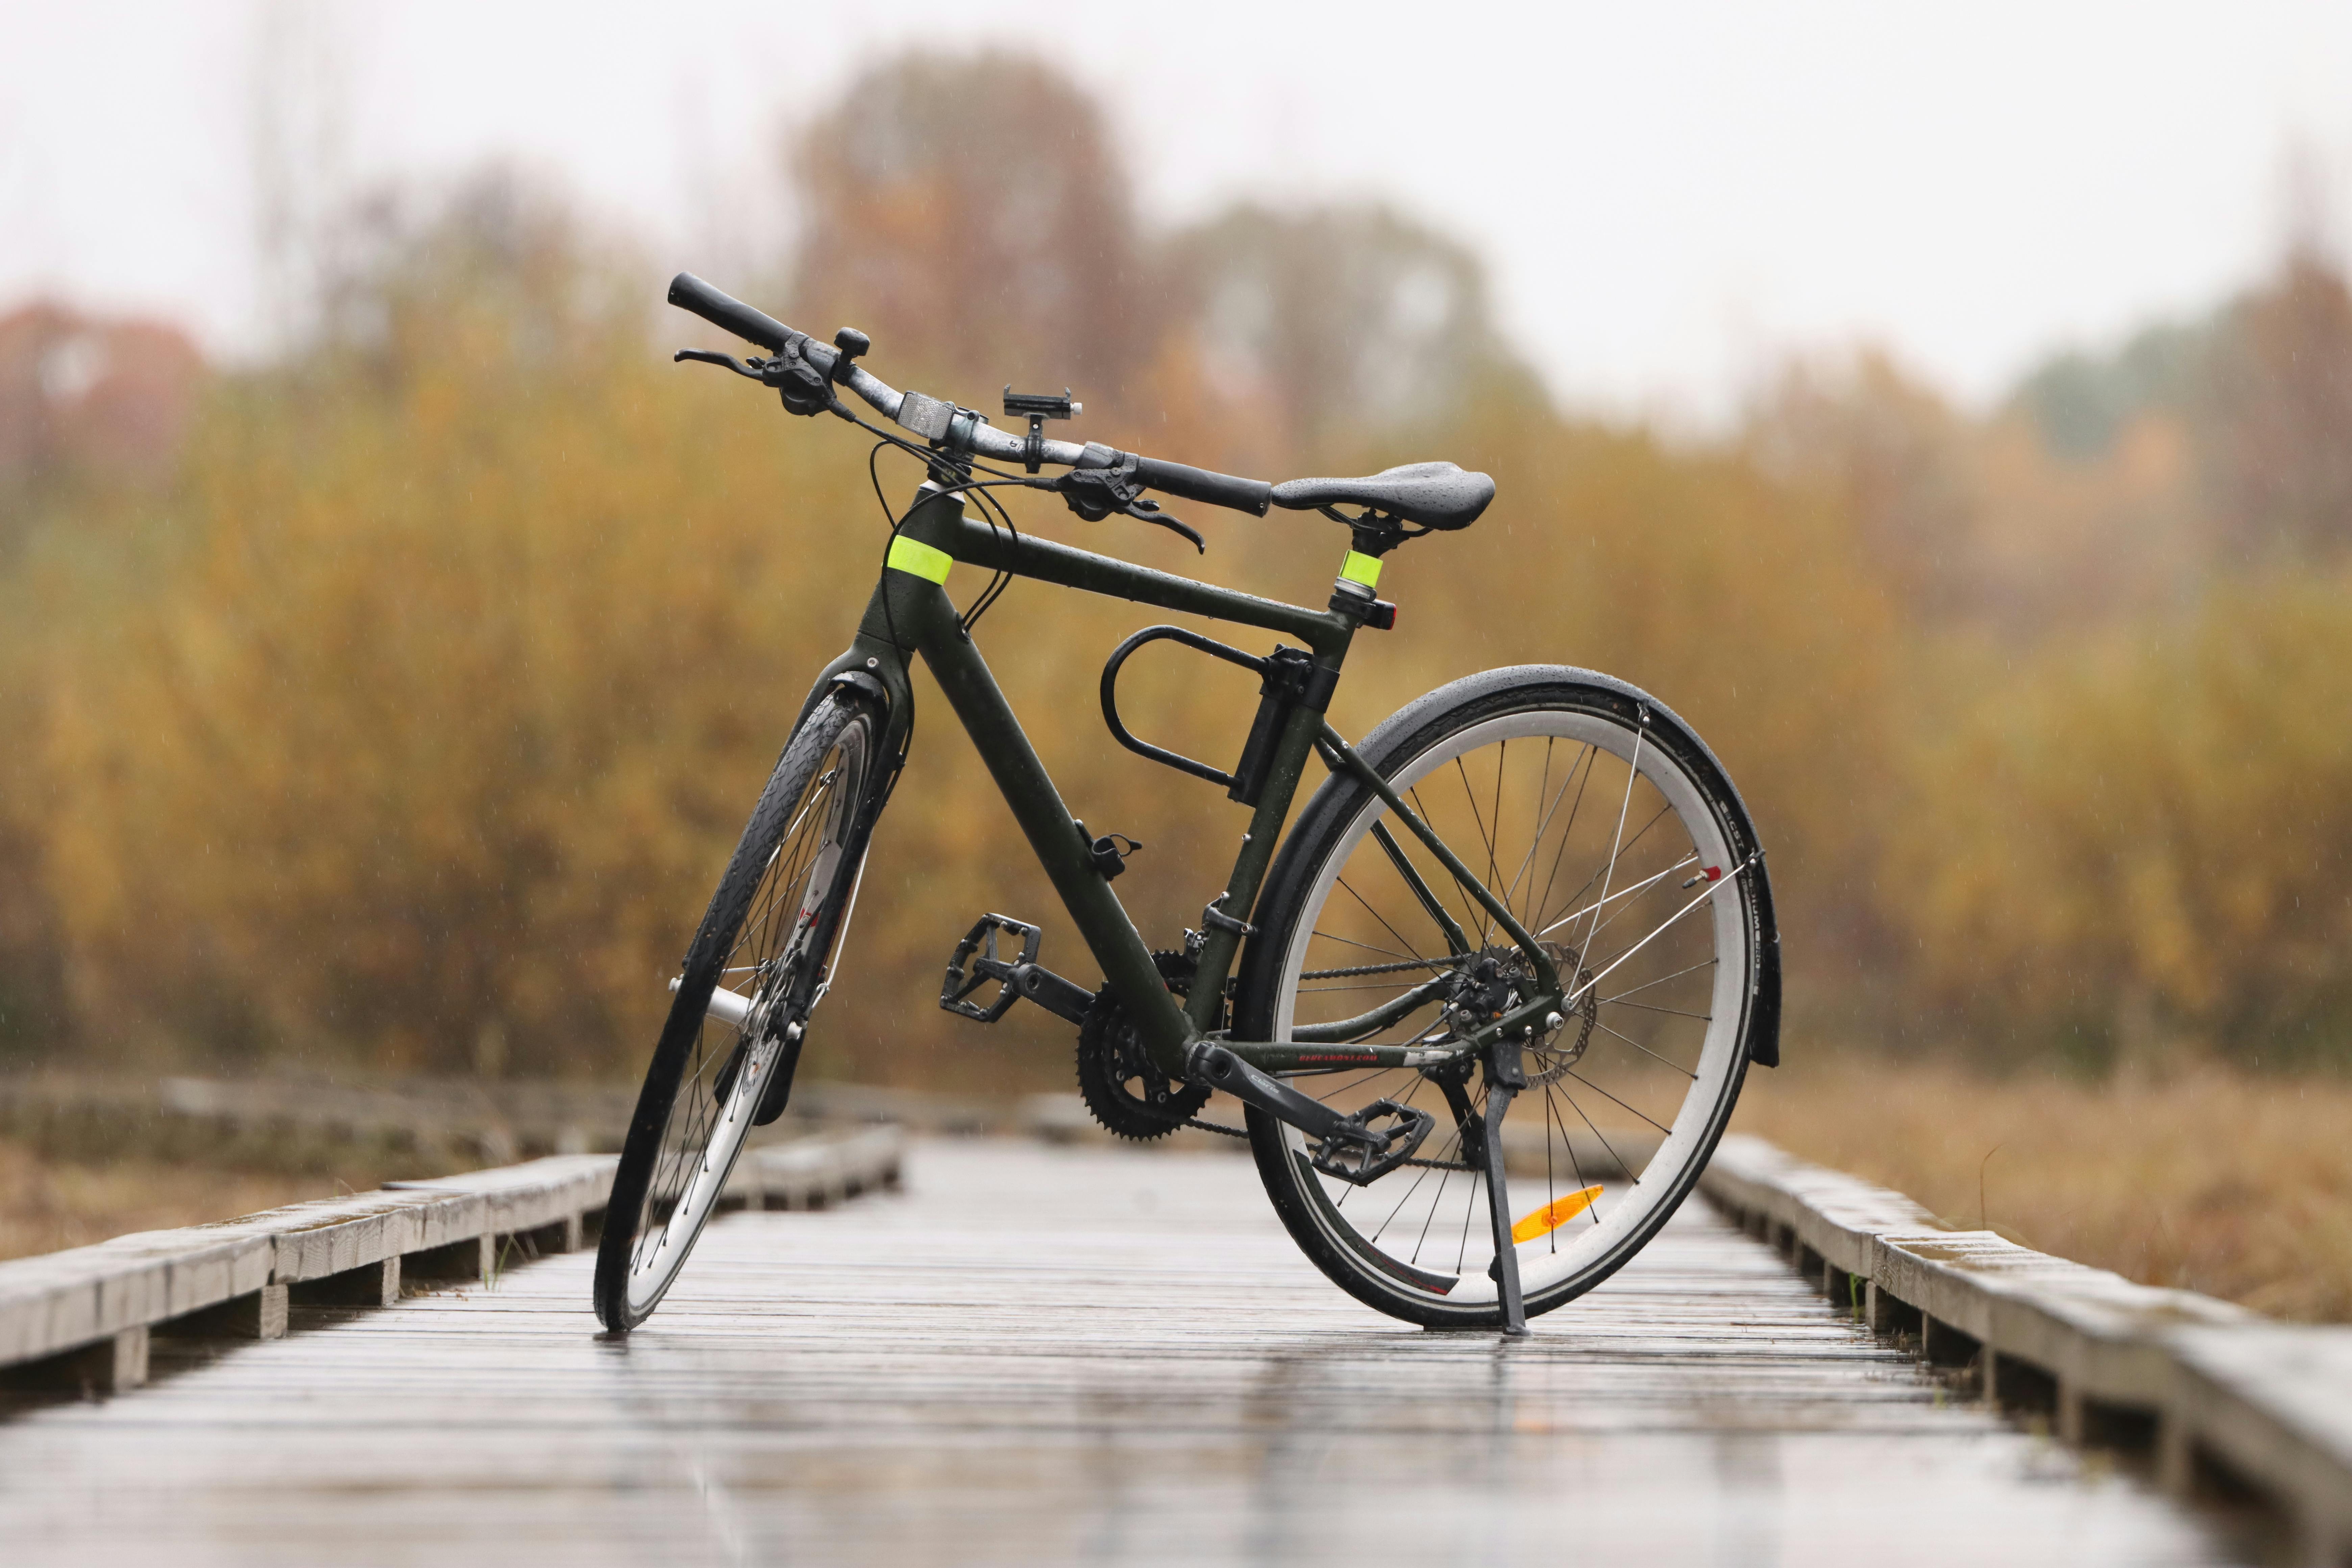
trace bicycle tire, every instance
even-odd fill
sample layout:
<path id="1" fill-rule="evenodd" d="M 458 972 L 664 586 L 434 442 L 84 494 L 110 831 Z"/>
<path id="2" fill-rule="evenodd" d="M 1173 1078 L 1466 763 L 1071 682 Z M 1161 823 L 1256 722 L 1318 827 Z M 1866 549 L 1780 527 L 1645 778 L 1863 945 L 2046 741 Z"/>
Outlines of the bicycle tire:
<path id="1" fill-rule="evenodd" d="M 1494 670 L 1433 691 L 1376 728 L 1358 751 L 1540 939 L 1571 986 L 1567 1017 L 1526 1055 L 1533 1087 L 1517 1097 L 1504 1122 L 1511 1204 L 1536 1233 L 1517 1244 L 1528 1314 L 1551 1311 L 1610 1277 L 1654 1236 L 1694 1186 L 1732 1112 L 1752 1053 L 1774 1059 L 1759 1033 L 1777 1037 L 1777 939 L 1754 828 L 1727 773 L 1697 736 L 1655 699 L 1612 679 L 1561 666 Z M 1307 1024 L 1363 1016 L 1404 988 L 1486 960 L 1507 975 L 1516 948 L 1405 831 L 1392 833 L 1471 947 L 1459 954 L 1370 828 L 1390 814 L 1376 794 L 1350 773 L 1335 773 L 1312 798 L 1272 867 L 1236 988 L 1238 1037 L 1285 1041 Z M 1424 1327 L 1487 1328 L 1501 1322 L 1485 1178 L 1454 1106 L 1484 1107 L 1484 1088 L 1465 1070 L 1445 1105 L 1442 1078 L 1402 1068 L 1298 1077 L 1300 1086 L 1344 1110 L 1386 1096 L 1431 1108 L 1440 1122 L 1414 1164 L 1357 1188 L 1313 1171 L 1302 1134 L 1258 1110 L 1248 1113 L 1250 1138 L 1266 1192 L 1292 1237 L 1324 1274 L 1369 1306 Z M 1430 1039 L 1444 1021 L 1422 1010 L 1362 1040 Z M 1522 851 L 1506 824 L 1530 824 Z"/>
<path id="2" fill-rule="evenodd" d="M 783 748 L 688 951 L 615 1171 L 594 1273 L 594 1305 L 608 1331 L 627 1331 L 645 1321 L 667 1294 L 720 1198 L 751 1130 L 780 1113 L 788 1099 L 810 1015 L 829 986 L 889 765 L 880 754 L 884 723 L 876 704 L 837 690 L 816 703 Z M 739 995 L 740 1026 L 715 1016 L 710 1004 L 722 986 Z"/>

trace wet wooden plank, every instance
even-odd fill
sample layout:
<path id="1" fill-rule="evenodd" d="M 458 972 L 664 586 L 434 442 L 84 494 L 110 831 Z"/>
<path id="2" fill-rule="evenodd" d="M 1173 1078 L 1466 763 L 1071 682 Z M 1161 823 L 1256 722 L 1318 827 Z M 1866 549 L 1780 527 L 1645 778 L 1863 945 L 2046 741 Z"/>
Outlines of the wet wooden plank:
<path id="1" fill-rule="evenodd" d="M 2352 1467 L 2352 1327 L 2263 1324 L 2256 1327 L 2185 1329 L 2175 1339 L 2181 1367 L 2174 1395 L 2183 1415 L 2180 1447 L 2193 1451 L 2167 1455 L 2170 1466 L 2192 1473 L 2198 1462 L 2222 1464 L 2239 1481 L 2269 1490 L 2293 1516 L 2298 1543 L 2307 1562 L 2331 1565 L 2352 1562 L 2352 1489 L 2345 1480 Z"/>
<path id="2" fill-rule="evenodd" d="M 469 1241 L 519 1233 L 540 1238 L 539 1250 L 565 1250 L 579 1246 L 583 1211 L 600 1207 L 611 1181 L 612 1155 L 558 1157 L 331 1199 L 301 1203 L 205 1226 L 142 1233 L 46 1256 L 0 1262 L 0 1383 L 89 1384 L 87 1367 L 102 1363 L 110 1369 L 99 1386 L 131 1387 L 143 1379 L 148 1330 L 271 1338 L 283 1332 L 286 1287 L 323 1298 L 396 1299 L 401 1257 L 417 1251 L 445 1258 Z M 375 1279 L 372 1298 L 362 1276 Z M 63 1357 L 54 1368 L 36 1363 Z"/>
<path id="3" fill-rule="evenodd" d="M 1350 1301 L 1310 1269 L 1276 1224 L 1246 1159 L 932 1141 L 908 1152 L 904 1191 L 818 1212 L 738 1214 L 716 1225 L 662 1313 L 625 1342 L 599 1337 L 587 1308 L 588 1255 L 561 1256 L 473 1286 L 343 1317 L 297 1308 L 310 1331 L 227 1352 L 157 1342 L 154 1384 L 132 1397 L 22 1409 L 0 1428 L 0 1534 L 12 1565 L 121 1559 L 256 1564 L 349 1561 L 442 1563 L 453 1552 L 567 1563 L 2193 1563 L 2228 1560 L 2221 1546 L 2151 1490 L 1963 1404 L 1840 1316 L 1769 1251 L 1694 1204 L 1623 1275 L 1516 1342 L 1408 1330 Z"/>
<path id="4" fill-rule="evenodd" d="M 2046 1415 L 2064 1439 L 2122 1446 L 2148 1455 L 2167 1487 L 2187 1497 L 2216 1489 L 2262 1500 L 2290 1542 L 2284 1554 L 2316 1564 L 2352 1563 L 2352 1329 L 2277 1325 L 2233 1304 L 2182 1289 L 2152 1287 L 2021 1246 L 1990 1232 L 1944 1229 L 1911 1199 L 1837 1171 L 1811 1165 L 1751 1136 L 1726 1137 L 1702 1180 L 1702 1189 L 1748 1230 L 1785 1248 L 1801 1271 L 1819 1273 L 1830 1290 L 1866 1279 L 1867 1320 L 1885 1330 L 1916 1333 L 1931 1359 L 1973 1369 L 1976 1386 L 2016 1409 Z"/>

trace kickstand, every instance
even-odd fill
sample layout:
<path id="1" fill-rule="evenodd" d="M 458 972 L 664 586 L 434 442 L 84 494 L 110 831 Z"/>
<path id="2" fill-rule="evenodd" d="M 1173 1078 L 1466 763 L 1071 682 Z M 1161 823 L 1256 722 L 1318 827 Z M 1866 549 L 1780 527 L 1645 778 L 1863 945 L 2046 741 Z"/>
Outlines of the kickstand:
<path id="1" fill-rule="evenodd" d="M 1505 1172 L 1502 1124 L 1515 1090 L 1498 1083 L 1489 1085 L 1485 1115 L 1485 1162 L 1496 1255 L 1495 1272 L 1502 1310 L 1502 1331 L 1508 1337 L 1525 1337 L 1528 1333 Z"/>

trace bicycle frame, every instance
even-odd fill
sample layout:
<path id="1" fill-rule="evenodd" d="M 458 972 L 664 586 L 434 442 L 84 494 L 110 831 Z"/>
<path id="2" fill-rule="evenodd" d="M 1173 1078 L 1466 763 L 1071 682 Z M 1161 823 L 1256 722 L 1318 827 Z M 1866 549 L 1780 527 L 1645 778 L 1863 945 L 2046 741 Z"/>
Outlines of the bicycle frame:
<path id="1" fill-rule="evenodd" d="M 1321 749 L 1327 764 L 1356 773 L 1513 940 L 1536 973 L 1538 998 L 1440 1047 L 1351 1045 L 1335 1037 L 1339 1026 L 1324 1026 L 1319 1041 L 1217 1042 L 1251 1066 L 1268 1072 L 1435 1065 L 1481 1052 L 1496 1041 L 1521 1035 L 1559 1001 L 1559 980 L 1550 959 L 1510 911 L 1316 712 L 1302 703 L 1290 711 L 1223 892 L 1211 902 L 1233 925 L 1208 919 L 1190 999 L 1180 1007 L 1024 731 L 945 592 L 946 558 L 982 569 L 1297 637 L 1336 679 L 1359 624 L 1348 616 L 1265 599 L 1004 530 L 966 516 L 958 493 L 927 484 L 896 535 L 934 552 L 937 576 L 894 563 L 884 570 L 851 647 L 820 675 L 806 708 L 836 683 L 877 684 L 890 705 L 883 753 L 900 755 L 912 712 L 907 656 L 919 654 L 941 688 L 1114 993 L 1127 1007 L 1153 1061 L 1181 1078 L 1189 1050 L 1213 1026 L 1244 931 L 1310 753 Z M 1459 953 L 1469 952 L 1468 940 L 1382 826 L 1381 845 Z"/>

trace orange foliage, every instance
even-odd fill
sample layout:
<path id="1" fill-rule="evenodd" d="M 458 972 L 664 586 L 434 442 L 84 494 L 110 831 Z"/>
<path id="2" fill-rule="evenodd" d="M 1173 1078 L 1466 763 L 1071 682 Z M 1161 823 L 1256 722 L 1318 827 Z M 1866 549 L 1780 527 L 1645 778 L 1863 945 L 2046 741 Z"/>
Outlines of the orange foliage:
<path id="1" fill-rule="evenodd" d="M 1412 544 L 1384 575 L 1401 629 L 1361 638 L 1332 711 L 1354 733 L 1436 682 L 1507 661 L 1579 663 L 1643 685 L 1707 736 L 1748 796 L 1771 855 L 1791 966 L 1793 1032 L 2097 1043 L 2084 1059 L 2200 1043 L 2252 1056 L 2337 1052 L 2352 953 L 2344 895 L 2352 637 L 2340 575 L 2247 579 L 2183 619 L 2211 568 L 2188 414 L 2148 409 L 2090 466 L 2053 457 L 2021 422 L 1964 418 L 1877 360 L 1786 386 L 1737 440 L 1696 447 L 1557 416 L 1493 331 L 1475 262 L 1447 240 L 1380 210 L 1230 214 L 1161 244 L 1139 230 L 1097 111 L 1041 66 L 916 57 L 880 68 L 813 132 L 799 158 L 811 220 L 785 313 L 803 328 L 866 327 L 884 375 L 967 402 L 1011 379 L 1096 403 L 1074 434 L 1184 461 L 1276 476 L 1446 457 L 1495 474 L 1500 499 L 1474 530 Z M 849 638 L 885 539 L 854 435 L 658 352 L 710 332 L 678 317 L 646 338 L 649 268 L 596 244 L 510 183 L 484 183 L 422 226 L 383 207 L 307 351 L 215 386 L 168 494 L 60 500 L 1 580 L 0 1049 L 38 1043 L 21 996 L 61 989 L 85 1053 L 626 1076 L 639 1068 L 692 926 L 814 670 Z M 983 909 L 1047 918 L 1047 960 L 1092 979 L 1000 800 L 935 695 L 925 696 L 911 770 L 876 842 L 845 973 L 811 1042 L 810 1071 L 936 1087 L 1065 1082 L 1068 1032 L 1038 1015 L 982 1034 L 929 1005 L 947 945 Z M 1076 815 L 1148 845 L 1118 890 L 1154 942 L 1171 945 L 1215 889 L 1244 820 L 1218 794 L 1118 750 L 1097 722 L 1095 677 L 1135 608 L 1016 583 L 978 635 Z M 1035 496 L 1013 503 L 1023 528 L 1300 603 L 1321 602 L 1345 538 L 1313 515 L 1250 520 L 1178 505 L 1213 541 L 1205 562 L 1164 531 L 1076 520 Z M 1122 693 L 1140 732 L 1213 761 L 1235 754 L 1256 698 L 1247 679 L 1163 647 L 1136 659 Z M 915 475 L 893 458 L 884 478 L 902 503 Z"/>

